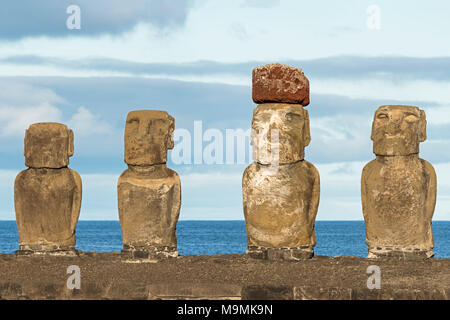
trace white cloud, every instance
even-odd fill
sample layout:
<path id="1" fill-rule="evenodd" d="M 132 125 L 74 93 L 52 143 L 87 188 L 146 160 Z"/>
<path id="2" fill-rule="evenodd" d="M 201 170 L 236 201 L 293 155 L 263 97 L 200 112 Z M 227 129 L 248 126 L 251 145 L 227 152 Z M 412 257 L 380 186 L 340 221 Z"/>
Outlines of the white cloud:
<path id="1" fill-rule="evenodd" d="M 450 124 L 450 102 L 448 105 L 438 106 L 440 107 L 426 108 L 426 110 L 427 124 L 437 125 Z"/>
<path id="2" fill-rule="evenodd" d="M 117 193 L 117 183 L 120 173 L 114 174 L 85 174 L 81 172 L 80 175 L 82 179 L 83 191 L 82 202 L 82 206 L 80 214 L 80 220 L 118 220 Z"/>
<path id="3" fill-rule="evenodd" d="M 48 88 L 42 88 L 14 81 L 8 82 L 4 80 L 0 82 L 0 137 L 23 136 L 25 131 L 31 123 L 42 122 L 57 122 L 61 121 L 62 115 L 61 111 L 54 104 L 65 102 L 64 99 Z"/>
<path id="4" fill-rule="evenodd" d="M 386 99 L 386 104 L 389 104 L 389 100 L 397 101 L 402 99 L 406 101 L 423 101 L 436 102 L 446 104 L 450 103 L 450 82 L 433 81 L 427 80 L 393 81 L 388 78 L 382 80 L 362 79 L 358 80 L 330 79 L 314 78 L 316 79 L 310 79 L 312 92 L 320 94 L 333 94 L 345 96 L 356 99 L 358 98 L 379 100 Z M 379 106 L 374 106 L 374 111 L 375 109 Z M 418 106 L 422 108 L 426 106 Z"/>
<path id="5" fill-rule="evenodd" d="M 447 40 L 448 18 L 445 14 L 447 3 L 442 1 L 436 8 L 424 7 L 422 2 L 411 5 L 403 2 L 393 3 L 385 1 L 379 2 L 383 17 L 382 30 L 374 32 L 366 28 L 367 4 L 361 1 L 307 3 L 299 1 L 283 1 L 278 5 L 272 7 L 266 4 L 277 3 L 267 1 L 257 7 L 242 7 L 243 1 L 204 1 L 197 3 L 194 9 L 190 11 L 184 28 L 172 33 L 163 35 L 149 25 L 141 24 L 128 33 L 112 36 L 52 38 L 44 37 L 32 37 L 16 41 L 4 42 L 0 44 L 0 57 L 35 54 L 41 56 L 70 58 L 102 57 L 145 62 L 187 62 L 201 60 L 212 60 L 225 62 L 257 60 L 308 59 L 348 54 L 359 55 L 397 55 L 425 57 L 450 55 L 450 46 Z M 233 17 L 233 21 L 244 26 L 247 34 L 252 36 L 246 41 L 242 41 L 229 32 L 229 17 Z M 349 32 L 349 30 L 361 30 L 361 32 Z M 338 36 L 329 37 L 330 33 Z M 421 23 L 410 23 L 417 20 Z"/>
<path id="6" fill-rule="evenodd" d="M 4 80 L 0 80 L 0 104 L 7 106 L 14 106 L 31 105 L 35 103 L 42 103 L 53 104 L 65 102 L 63 98 L 59 96 L 51 89 L 33 86 L 16 80 L 6 80 L 2 79 Z"/>
<path id="7" fill-rule="evenodd" d="M 182 179 L 183 187 L 210 187 L 212 184 L 217 185 L 221 185 L 232 184 L 242 179 L 242 173 L 234 173 L 230 174 L 220 172 L 210 173 L 200 173 L 196 172 L 198 173 L 194 173 L 182 174 L 180 175 L 180 179 Z"/>
<path id="8" fill-rule="evenodd" d="M 25 130 L 33 123 L 42 122 L 61 122 L 61 112 L 58 108 L 46 103 L 41 103 L 43 104 L 32 107 L 24 107 L 20 108 L 14 107 L 8 107 L 0 106 L 0 136 L 6 137 L 11 136 L 24 135 Z"/>
<path id="9" fill-rule="evenodd" d="M 103 121 L 99 115 L 93 114 L 88 108 L 81 106 L 68 120 L 63 114 L 58 104 L 66 103 L 64 99 L 48 88 L 43 88 L 18 82 L 12 82 L 0 81 L 0 137 L 23 136 L 25 131 L 31 124 L 39 122 L 56 122 L 67 123 L 69 127 L 73 129 L 76 135 L 89 136 L 99 134 L 108 134 L 112 132 L 112 128 L 107 122 Z"/>
<path id="10" fill-rule="evenodd" d="M 0 220 L 15 220 L 14 201 L 14 184 L 15 178 L 20 171 L 18 170 L 0 170 L 0 203 L 2 203 L 0 210 Z"/>
<path id="11" fill-rule="evenodd" d="M 372 119 L 364 116 L 356 115 L 350 115 L 337 115 L 332 117 L 326 116 L 315 118 L 310 123 L 313 138 L 323 140 L 321 141 L 327 142 L 333 140 L 344 140 L 355 139 L 361 137 L 363 132 L 367 132 L 370 134 L 363 137 L 366 141 L 370 135 L 371 125 Z"/>
<path id="12" fill-rule="evenodd" d="M 84 107 L 80 106 L 77 111 L 71 118 L 68 122 L 69 127 L 72 128 L 77 135 L 82 135 L 86 136 L 89 135 L 110 133 L 113 131 L 112 127 L 106 122 L 102 120 L 100 116 L 92 114 L 92 112 Z"/>

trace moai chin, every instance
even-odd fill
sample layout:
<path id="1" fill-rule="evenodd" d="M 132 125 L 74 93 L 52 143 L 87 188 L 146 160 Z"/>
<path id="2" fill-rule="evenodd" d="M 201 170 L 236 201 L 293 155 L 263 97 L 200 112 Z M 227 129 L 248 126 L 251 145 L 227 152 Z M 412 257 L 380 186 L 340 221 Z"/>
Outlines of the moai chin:
<path id="1" fill-rule="evenodd" d="M 299 260 L 313 257 L 313 248 L 316 243 L 314 224 L 318 208 L 320 189 L 319 173 L 313 165 L 304 159 L 304 148 L 311 143 L 308 112 L 299 103 L 286 103 L 282 101 L 309 101 L 309 89 L 304 91 L 304 84 L 308 82 L 302 71 L 288 66 L 276 64 L 255 68 L 253 72 L 253 100 L 259 104 L 253 112 L 251 144 L 252 142 L 254 162 L 246 168 L 242 180 L 244 215 L 245 215 L 248 247 L 247 253 L 250 257 L 273 260 Z M 255 91 L 255 85 L 262 82 L 270 93 Z M 276 91 L 280 88 L 287 88 L 289 95 L 286 99 L 286 91 Z M 265 76 L 265 81 L 261 80 Z"/>
<path id="2" fill-rule="evenodd" d="M 15 180 L 14 193 L 16 219 L 19 235 L 19 250 L 17 254 L 41 253 L 58 254 L 75 254 L 75 230 L 80 211 L 82 194 L 82 182 L 78 173 L 68 168 L 69 159 L 73 154 L 73 132 L 64 125 L 57 123 L 37 123 L 31 125 L 26 132 L 24 153 L 25 157 L 25 163 L 29 168 L 19 173 Z"/>
<path id="3" fill-rule="evenodd" d="M 123 238 L 123 249 L 122 254 L 125 258 L 136 259 L 146 259 L 172 257 L 179 255 L 177 251 L 176 226 L 180 212 L 181 200 L 181 185 L 179 176 L 176 172 L 166 167 L 167 151 L 173 148 L 174 119 L 166 111 L 147 110 L 131 111 L 127 117 L 125 131 L 125 161 L 128 165 L 128 169 L 123 172 L 118 181 L 118 206 Z"/>
<path id="4" fill-rule="evenodd" d="M 436 199 L 436 174 L 431 164 L 418 157 L 419 149 L 419 143 L 426 140 L 426 119 L 424 111 L 417 107 L 393 105 L 379 107 L 375 113 L 372 128 L 373 151 L 377 157 L 366 165 L 362 171 L 361 186 L 362 207 L 366 226 L 366 241 L 368 245 L 368 257 L 430 258 L 434 255 L 433 251 L 432 218 L 434 211 Z"/>

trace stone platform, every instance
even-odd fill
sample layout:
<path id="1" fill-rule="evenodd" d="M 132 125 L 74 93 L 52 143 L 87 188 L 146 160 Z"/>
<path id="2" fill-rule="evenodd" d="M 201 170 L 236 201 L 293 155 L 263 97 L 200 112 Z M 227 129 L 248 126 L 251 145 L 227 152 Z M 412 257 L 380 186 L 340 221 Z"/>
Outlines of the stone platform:
<path id="1" fill-rule="evenodd" d="M 295 262 L 282 262 L 252 259 L 244 255 L 182 256 L 167 259 L 160 262 L 135 263 L 125 262 L 117 251 L 112 253 L 82 253 L 78 256 L 21 256 L 0 254 L 0 299 L 235 299 L 347 299 L 450 299 L 450 259 L 435 259 L 406 261 L 398 259 L 371 259 L 352 257 L 329 257 L 317 256 L 310 260 Z M 370 265 L 377 265 L 381 271 L 381 289 L 367 289 L 367 280 L 370 275 L 365 272 Z M 81 289 L 67 289 L 67 281 L 70 276 L 67 272 L 67 268 L 72 265 L 79 266 L 81 274 Z"/>

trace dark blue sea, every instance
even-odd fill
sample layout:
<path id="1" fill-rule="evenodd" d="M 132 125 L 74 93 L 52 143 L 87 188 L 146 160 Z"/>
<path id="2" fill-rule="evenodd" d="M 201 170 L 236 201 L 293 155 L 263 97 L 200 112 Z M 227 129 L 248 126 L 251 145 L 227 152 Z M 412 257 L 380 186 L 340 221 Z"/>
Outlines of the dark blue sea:
<path id="1" fill-rule="evenodd" d="M 216 254 L 245 254 L 246 244 L 245 221 L 179 221 L 177 226 L 178 248 L 181 255 Z M 356 256 L 365 257 L 367 253 L 367 247 L 365 243 L 365 229 L 363 221 L 316 221 L 316 228 L 317 244 L 315 248 L 315 255 L 338 256 Z M 122 241 L 120 225 L 118 221 L 79 221 L 76 232 L 77 238 L 76 248 L 85 251 L 96 251 L 100 252 L 117 251 L 122 250 Z M 450 258 L 450 221 L 433 221 L 433 231 L 435 243 L 435 257 L 442 258 Z M 12 253 L 18 249 L 18 240 L 17 229 L 15 221 L 0 221 L 0 253 Z"/>

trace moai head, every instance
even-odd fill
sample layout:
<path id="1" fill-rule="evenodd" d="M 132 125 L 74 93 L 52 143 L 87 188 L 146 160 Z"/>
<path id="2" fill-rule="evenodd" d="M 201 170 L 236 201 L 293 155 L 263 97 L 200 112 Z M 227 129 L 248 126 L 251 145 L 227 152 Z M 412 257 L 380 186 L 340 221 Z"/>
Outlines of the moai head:
<path id="1" fill-rule="evenodd" d="M 426 137 L 426 119 L 425 112 L 417 107 L 411 106 L 394 105 L 394 106 L 380 106 L 375 113 L 372 129 L 371 139 L 373 140 L 373 152 L 377 155 L 391 156 L 398 155 L 402 156 L 419 153 L 419 143 L 425 141 Z"/>
<path id="2" fill-rule="evenodd" d="M 252 124 L 252 137 L 251 142 L 254 152 L 254 160 L 261 164 L 271 164 L 278 162 L 279 164 L 295 162 L 304 159 L 304 148 L 310 144 L 310 132 L 308 111 L 304 109 L 299 105 L 289 104 L 266 104 L 260 105 L 254 110 Z M 278 160 L 277 157 L 277 147 L 278 149 Z"/>
<path id="3" fill-rule="evenodd" d="M 172 149 L 174 145 L 173 140 L 174 122 L 174 118 L 164 111 L 150 110 L 141 110 L 139 111 L 131 111 L 127 116 L 125 132 L 125 162 L 130 165 L 147 165 L 162 164 L 167 162 L 167 150 Z"/>
<path id="4" fill-rule="evenodd" d="M 66 167 L 69 163 L 69 158 L 74 154 L 74 147 L 73 142 L 74 138 L 73 131 L 69 129 L 64 124 L 47 122 L 49 123 L 40 123 L 32 124 L 26 131 L 24 145 L 25 164 L 27 167 L 38 168 L 59 168 Z"/>

